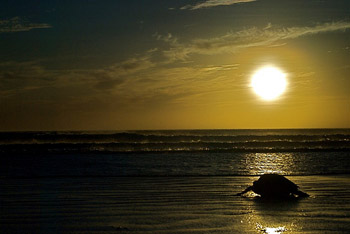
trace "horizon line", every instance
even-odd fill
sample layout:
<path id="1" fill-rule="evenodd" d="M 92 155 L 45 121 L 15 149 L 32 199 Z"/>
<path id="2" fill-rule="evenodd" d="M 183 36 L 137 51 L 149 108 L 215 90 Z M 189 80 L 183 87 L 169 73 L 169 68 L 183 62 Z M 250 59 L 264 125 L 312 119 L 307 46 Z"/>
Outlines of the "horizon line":
<path id="1" fill-rule="evenodd" d="M 212 128 L 204 128 L 182 129 L 130 129 L 114 129 L 102 130 L 104 129 L 96 130 L 91 129 L 71 130 L 0 130 L 0 133 L 13 132 L 118 132 L 139 131 L 215 131 L 219 130 L 223 131 L 246 130 L 296 130 L 350 130 L 350 127 L 342 127 L 332 128 L 328 127 L 324 128 L 314 127 L 316 128 L 216 128 L 218 129 Z"/>

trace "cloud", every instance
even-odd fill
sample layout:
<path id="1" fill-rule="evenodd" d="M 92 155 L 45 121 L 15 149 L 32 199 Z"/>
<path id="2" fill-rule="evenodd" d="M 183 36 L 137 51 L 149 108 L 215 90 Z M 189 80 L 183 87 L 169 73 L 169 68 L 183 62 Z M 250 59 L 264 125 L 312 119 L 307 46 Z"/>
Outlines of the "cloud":
<path id="1" fill-rule="evenodd" d="M 10 19 L 0 20 L 0 33 L 7 33 L 18 32 L 29 31 L 33 29 L 38 29 L 51 28 L 52 26 L 48 24 L 44 23 L 32 23 L 20 18 L 21 17 L 14 17 Z"/>
<path id="2" fill-rule="evenodd" d="M 350 22 L 333 22 L 331 23 L 326 23 L 317 25 L 313 27 L 300 27 L 278 28 L 270 24 L 261 29 L 255 27 L 236 32 L 232 32 L 222 36 L 208 39 L 195 39 L 188 43 L 181 43 L 170 34 L 167 36 L 158 36 L 157 38 L 169 44 L 169 48 L 162 52 L 170 61 L 185 60 L 190 54 L 200 54 L 207 55 L 234 52 L 241 49 L 259 46 L 268 46 L 281 45 L 281 41 L 298 38 L 300 37 L 338 31 L 344 31 L 350 29 Z"/>
<path id="3" fill-rule="evenodd" d="M 15 92 L 22 89 L 32 89 L 43 85 L 43 84 L 48 82 L 48 77 L 53 77 L 53 74 L 48 74 L 44 68 L 34 62 L 6 62 L 4 63 L 0 63 L 0 92 Z"/>
<path id="4" fill-rule="evenodd" d="M 120 63 L 117 63 L 111 66 L 92 72 L 88 72 L 96 81 L 95 88 L 102 90 L 110 90 L 115 88 L 115 86 L 123 84 L 127 80 L 126 77 L 131 76 L 137 73 L 151 68 L 157 65 L 152 62 L 150 56 L 139 56 L 141 57 L 132 58 L 127 60 Z M 153 50 L 147 54 L 151 53 L 157 50 Z"/>
<path id="5" fill-rule="evenodd" d="M 47 105 L 56 105 L 55 108 L 73 109 L 77 107 L 91 106 L 91 103 L 108 108 L 139 108 L 169 104 L 186 104 L 188 99 L 192 100 L 196 96 L 216 92 L 230 86 L 232 78 L 224 77 L 227 72 L 238 69 L 239 64 L 227 64 L 212 66 L 177 66 L 172 68 L 153 63 L 149 57 L 139 56 L 104 68 L 87 70 L 51 70 L 42 66 L 37 62 L 12 62 L 0 63 L 0 94 L 6 102 L 20 99 L 22 103 L 39 103 Z M 215 80 L 214 84 L 210 82 Z"/>
<path id="6" fill-rule="evenodd" d="M 205 8 L 209 8 L 219 6 L 224 6 L 236 4 L 241 3 L 253 2 L 257 0 L 209 0 L 193 5 L 187 5 L 180 8 L 182 10 L 195 10 Z"/>
<path id="7" fill-rule="evenodd" d="M 54 70 L 48 69 L 40 64 L 38 61 L 18 62 L 8 62 L 0 63 L 0 94 L 8 96 L 12 96 L 28 90 L 35 90 L 39 91 L 51 87 L 55 87 L 61 89 L 70 89 L 73 87 L 84 87 L 91 95 L 112 90 L 118 86 L 124 84 L 129 78 L 132 79 L 137 74 L 155 66 L 148 56 L 142 56 L 133 58 L 101 68 L 87 69 L 74 69 Z"/>
<path id="8" fill-rule="evenodd" d="M 247 97 L 248 81 L 242 75 L 241 64 L 222 64 L 208 65 L 196 63 L 187 64 L 179 63 L 194 54 L 207 55 L 214 55 L 238 50 L 255 46 L 269 46 L 284 43 L 288 40 L 309 35 L 350 29 L 350 23 L 344 22 L 334 22 L 332 23 L 320 24 L 313 27 L 299 27 L 279 28 L 270 24 L 259 29 L 255 27 L 208 39 L 196 39 L 185 43 L 170 34 L 164 36 L 157 34 L 153 36 L 158 40 L 164 42 L 166 47 L 161 46 L 147 51 L 143 54 L 134 57 L 108 66 L 96 69 L 74 70 L 51 70 L 43 66 L 38 62 L 14 62 L 0 63 L 0 94 L 3 98 L 3 103 L 11 101 L 24 104 L 28 102 L 39 103 L 45 102 L 48 106 L 55 105 L 59 108 L 63 108 L 71 110 L 84 110 L 88 111 L 94 108 L 123 111 L 129 108 L 148 108 L 185 106 L 210 104 L 225 105 L 233 101 L 232 90 Z M 315 76 L 310 70 L 295 74 L 299 81 L 305 83 Z M 161 53 L 168 58 L 161 60 L 157 57 Z"/>

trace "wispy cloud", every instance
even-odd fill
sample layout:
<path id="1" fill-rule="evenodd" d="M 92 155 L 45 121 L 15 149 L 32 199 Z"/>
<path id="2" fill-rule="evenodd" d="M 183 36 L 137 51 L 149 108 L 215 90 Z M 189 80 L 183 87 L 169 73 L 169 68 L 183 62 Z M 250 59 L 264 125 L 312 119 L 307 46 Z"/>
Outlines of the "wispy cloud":
<path id="1" fill-rule="evenodd" d="M 106 95 L 117 90 L 126 83 L 130 84 L 137 83 L 139 74 L 154 67 L 155 65 L 149 56 L 150 52 L 147 55 L 135 57 L 103 68 L 79 70 L 51 70 L 46 68 L 36 61 L 22 62 L 8 62 L 0 63 L 0 94 L 3 97 L 12 97 L 33 91 L 38 94 L 52 88 L 66 90 L 62 92 L 66 97 L 68 90 L 84 90 L 92 96 L 97 96 L 101 94 Z M 73 92 L 68 95 L 72 97 L 80 96 Z M 56 96 L 60 96 L 60 92 L 56 92 Z"/>
<path id="2" fill-rule="evenodd" d="M 209 8 L 219 6 L 224 6 L 236 4 L 241 3 L 253 2 L 257 0 L 209 0 L 193 5 L 187 5 L 180 8 L 182 10 L 195 10 L 205 8 Z"/>
<path id="3" fill-rule="evenodd" d="M 52 26 L 48 24 L 44 23 L 33 23 L 23 19 L 19 17 L 14 17 L 10 19 L 8 19 L 0 20 L 0 33 L 5 33 L 18 32 L 29 31 L 33 29 L 38 29 L 51 28 Z"/>
<path id="4" fill-rule="evenodd" d="M 127 80 L 126 77 L 130 77 L 137 73 L 151 68 L 156 65 L 150 60 L 152 59 L 148 56 L 144 56 L 142 57 L 132 58 L 127 60 L 99 70 L 98 71 L 90 72 L 90 76 L 94 77 L 96 82 L 95 88 L 106 91 L 106 90 L 110 90 L 115 88 L 115 86 L 123 84 Z"/>
<path id="5" fill-rule="evenodd" d="M 233 85 L 244 86 L 236 81 L 232 82 L 232 71 L 239 69 L 239 64 L 233 64 L 194 66 L 183 66 L 169 67 L 153 63 L 149 57 L 136 57 L 104 68 L 85 70 L 50 70 L 36 62 L 14 62 L 0 63 L 0 94 L 6 102 L 20 100 L 24 103 L 45 103 L 45 105 L 53 105 L 57 108 L 69 109 L 73 110 L 92 107 L 94 102 L 95 108 L 104 108 L 111 110 L 117 106 L 121 110 L 129 108 L 145 108 L 171 104 L 185 106 L 189 103 L 200 102 L 202 96 L 208 96 L 230 89 Z"/>
<path id="6" fill-rule="evenodd" d="M 176 108 L 194 105 L 225 105 L 233 102 L 232 90 L 235 90 L 235 95 L 240 95 L 249 101 L 248 81 L 244 75 L 244 68 L 239 64 L 217 64 L 213 65 L 194 63 L 190 65 L 181 62 L 194 54 L 213 55 L 256 46 L 269 46 L 288 42 L 288 40 L 304 36 L 337 31 L 348 30 L 350 26 L 350 22 L 334 22 L 310 27 L 301 27 L 279 28 L 271 24 L 261 28 L 250 28 L 218 37 L 206 39 L 197 39 L 184 43 L 179 39 L 170 34 L 165 36 L 154 34 L 155 39 L 163 42 L 168 47 L 164 50 L 162 45 L 127 60 L 104 67 L 81 70 L 51 70 L 45 67 L 38 62 L 14 62 L 0 63 L 0 94 L 6 102 L 19 100 L 23 103 L 31 102 L 36 105 L 45 101 L 48 108 L 53 105 L 57 109 L 62 108 L 69 111 L 84 110 L 89 111 L 98 109 L 104 113 L 106 109 L 111 112 L 123 113 L 130 108 L 155 108 L 159 106 Z M 294 74 L 299 84 L 311 84 L 310 80 L 316 75 L 312 70 L 301 70 Z M 168 58 L 162 60 L 157 57 L 162 53 Z M 242 102 L 238 100 L 234 103 Z"/>
<path id="7" fill-rule="evenodd" d="M 169 58 L 171 61 L 180 60 L 184 60 L 191 54 L 216 54 L 232 52 L 245 48 L 260 46 L 272 46 L 277 43 L 281 44 L 283 41 L 300 37 L 338 31 L 342 31 L 350 29 L 350 22 L 333 22 L 331 23 L 326 23 L 317 25 L 313 27 L 300 27 L 278 28 L 270 24 L 266 27 L 261 29 L 255 27 L 236 32 L 229 33 L 225 35 L 218 37 L 206 39 L 195 39 L 188 43 L 180 43 L 179 40 L 170 35 L 164 37 L 158 36 L 157 39 L 169 43 L 169 48 L 163 52 L 165 56 Z"/>

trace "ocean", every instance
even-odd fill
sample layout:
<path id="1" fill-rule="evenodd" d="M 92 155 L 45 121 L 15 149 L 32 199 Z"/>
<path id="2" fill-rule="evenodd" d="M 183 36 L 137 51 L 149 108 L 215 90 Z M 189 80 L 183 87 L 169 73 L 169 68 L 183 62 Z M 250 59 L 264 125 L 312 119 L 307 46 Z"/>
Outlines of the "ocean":
<path id="1" fill-rule="evenodd" d="M 151 131 L 7 132 L 0 132 L 0 199 L 1 204 L 0 225 L 0 233 L 306 233 L 350 233 L 350 129 L 292 129 L 288 130 L 173 130 Z M 285 176 L 300 186 L 300 189 L 310 194 L 310 197 L 294 201 L 262 202 L 253 193 L 243 197 L 233 196 L 243 190 L 261 175 L 266 173 L 277 173 Z"/>

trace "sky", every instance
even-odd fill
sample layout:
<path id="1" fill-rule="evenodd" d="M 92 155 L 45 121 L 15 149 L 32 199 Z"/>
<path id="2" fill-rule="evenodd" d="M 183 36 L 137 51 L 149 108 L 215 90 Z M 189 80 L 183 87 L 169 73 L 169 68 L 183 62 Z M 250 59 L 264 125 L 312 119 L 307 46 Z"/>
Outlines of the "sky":
<path id="1" fill-rule="evenodd" d="M 0 5 L 0 131 L 52 130 L 126 130 L 149 129 L 240 129 L 263 128 L 350 128 L 350 1 L 346 0 L 155 0 L 93 0 L 59 1 L 47 0 L 37 1 L 1 0 Z M 254 73 L 266 65 L 280 69 L 285 74 L 288 84 L 284 93 L 274 100 L 265 101 L 253 92 L 251 81 Z"/>

